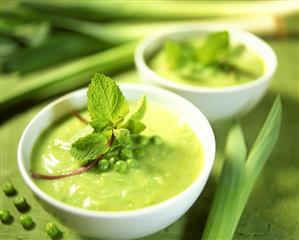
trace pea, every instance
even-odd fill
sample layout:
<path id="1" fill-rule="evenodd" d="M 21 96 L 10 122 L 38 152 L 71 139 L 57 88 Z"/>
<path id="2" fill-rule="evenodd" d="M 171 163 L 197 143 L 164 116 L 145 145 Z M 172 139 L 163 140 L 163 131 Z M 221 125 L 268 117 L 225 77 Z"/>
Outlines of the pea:
<path id="1" fill-rule="evenodd" d="M 115 157 L 111 157 L 109 160 L 109 163 L 112 167 L 114 165 L 117 160 Z"/>
<path id="2" fill-rule="evenodd" d="M 25 198 L 21 196 L 17 196 L 14 201 L 14 204 L 17 209 L 21 212 L 25 212 L 25 211 L 29 210 L 29 206 Z"/>
<path id="3" fill-rule="evenodd" d="M 46 231 L 49 236 L 53 239 L 58 239 L 62 237 L 62 231 L 58 228 L 56 224 L 50 222 L 50 224 L 49 222 L 46 226 Z"/>
<path id="4" fill-rule="evenodd" d="M 4 209 L 3 209 L 1 210 L 0 211 L 0 218 L 2 222 L 2 223 L 6 224 L 10 224 L 13 220 L 13 217 L 8 210 Z"/>
<path id="5" fill-rule="evenodd" d="M 21 215 L 20 218 L 20 222 L 24 229 L 25 229 L 29 230 L 33 228 L 35 224 L 30 216 L 26 215 Z"/>
<path id="6" fill-rule="evenodd" d="M 4 193 L 8 196 L 12 196 L 16 194 L 16 190 L 13 185 L 9 182 L 8 181 L 4 183 L 2 189 Z"/>
<path id="7" fill-rule="evenodd" d="M 120 157 L 123 159 L 125 159 L 132 158 L 133 156 L 133 151 L 129 148 L 123 148 L 120 153 Z"/>
<path id="8" fill-rule="evenodd" d="M 109 152 L 105 154 L 105 157 L 109 158 L 118 156 L 119 154 L 119 150 L 117 149 L 110 151 Z"/>
<path id="9" fill-rule="evenodd" d="M 103 159 L 99 161 L 98 166 L 99 170 L 104 171 L 106 171 L 110 166 L 110 164 L 108 160 L 107 159 Z"/>
<path id="10" fill-rule="evenodd" d="M 138 148 L 137 148 L 134 152 L 135 157 L 138 159 L 140 159 L 144 157 L 145 156 L 145 152 L 144 149 Z"/>
<path id="11" fill-rule="evenodd" d="M 125 162 L 127 162 L 128 167 L 137 168 L 139 164 L 137 160 L 133 159 L 129 159 Z"/>
<path id="12" fill-rule="evenodd" d="M 155 144 L 156 145 L 160 145 L 164 142 L 163 141 L 161 137 L 156 135 L 156 136 L 151 137 L 151 142 Z"/>
<path id="13" fill-rule="evenodd" d="M 127 169 L 127 163 L 125 161 L 121 160 L 117 161 L 114 165 L 114 168 L 117 172 L 122 173 L 124 173 Z"/>

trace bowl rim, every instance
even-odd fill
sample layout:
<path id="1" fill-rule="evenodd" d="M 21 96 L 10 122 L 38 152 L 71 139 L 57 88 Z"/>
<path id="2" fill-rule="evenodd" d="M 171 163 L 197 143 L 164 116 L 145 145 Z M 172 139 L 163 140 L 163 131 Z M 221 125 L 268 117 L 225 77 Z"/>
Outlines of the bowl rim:
<path id="1" fill-rule="evenodd" d="M 120 84 L 120 89 L 138 90 L 145 90 L 148 92 L 158 92 L 160 94 L 166 94 L 169 96 L 177 98 L 179 102 L 184 102 L 184 104 L 189 104 L 193 111 L 196 111 L 204 125 L 208 127 L 207 131 L 210 136 L 212 141 L 209 143 L 211 151 L 207 154 L 206 150 L 204 154 L 205 163 L 202 168 L 200 173 L 193 181 L 190 185 L 176 195 L 170 198 L 156 204 L 141 208 L 130 210 L 112 211 L 94 210 L 86 209 L 66 204 L 56 199 L 40 189 L 34 182 L 30 174 L 26 169 L 22 152 L 23 146 L 26 140 L 26 136 L 36 121 L 38 121 L 41 116 L 50 109 L 62 102 L 77 96 L 83 98 L 86 94 L 87 88 L 77 90 L 60 97 L 47 105 L 40 111 L 33 118 L 27 125 L 23 132 L 18 145 L 17 158 L 19 171 L 26 184 L 31 190 L 35 194 L 44 201 L 64 211 L 72 212 L 77 215 L 98 218 L 96 217 L 115 218 L 123 218 L 137 216 L 162 209 L 169 206 L 183 198 L 197 186 L 201 183 L 203 183 L 203 189 L 210 174 L 215 157 L 216 146 L 215 137 L 211 125 L 203 113 L 191 103 L 189 101 L 178 95 L 169 91 L 156 87 L 125 83 L 126 84 Z M 197 134 L 196 133 L 197 138 L 201 140 Z"/>
<path id="2" fill-rule="evenodd" d="M 183 24 L 178 27 L 172 27 L 165 31 L 161 32 L 157 32 L 147 37 L 139 43 L 135 51 L 134 58 L 135 64 L 139 72 L 150 78 L 155 83 L 164 87 L 174 89 L 180 91 L 184 91 L 198 93 L 223 93 L 234 92 L 251 88 L 259 85 L 270 80 L 272 76 L 275 72 L 277 67 L 277 58 L 275 53 L 271 47 L 263 40 L 252 33 L 231 27 L 215 26 L 210 27 L 194 24 Z M 255 79 L 248 82 L 232 86 L 216 87 L 196 86 L 172 81 L 160 75 L 150 68 L 145 59 L 144 52 L 153 44 L 154 44 L 161 39 L 171 37 L 171 36 L 186 33 L 209 33 L 220 31 L 226 31 L 230 34 L 239 35 L 251 40 L 258 44 L 263 48 L 263 52 L 257 52 L 264 62 L 271 61 L 272 64 L 268 65 L 263 75 Z M 269 60 L 266 59 L 265 54 L 269 55 Z M 247 43 L 243 42 L 246 47 Z"/>

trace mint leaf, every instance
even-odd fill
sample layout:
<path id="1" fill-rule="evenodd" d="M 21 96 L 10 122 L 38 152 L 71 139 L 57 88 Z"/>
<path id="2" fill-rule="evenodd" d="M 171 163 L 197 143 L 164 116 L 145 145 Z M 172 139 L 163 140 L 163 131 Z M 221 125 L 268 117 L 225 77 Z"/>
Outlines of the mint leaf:
<path id="1" fill-rule="evenodd" d="M 130 129 L 131 134 L 136 134 L 141 133 L 144 129 L 145 131 L 146 126 L 142 123 L 143 122 L 137 121 L 130 119 L 125 125 L 124 127 L 128 129 L 129 131 Z"/>
<path id="2" fill-rule="evenodd" d="M 144 96 L 142 96 L 138 103 L 134 113 L 132 113 L 132 115 L 128 117 L 128 119 L 123 126 L 123 127 L 128 129 L 133 134 L 137 134 L 141 132 L 146 128 L 144 124 L 141 121 L 145 113 L 147 105 L 146 97 Z"/>
<path id="3" fill-rule="evenodd" d="M 86 162 L 96 159 L 99 155 L 104 153 L 106 151 L 107 147 L 107 139 L 103 134 L 99 133 L 92 133 L 80 139 L 79 139 L 74 143 L 72 145 L 70 152 L 73 157 L 78 160 Z"/>
<path id="4" fill-rule="evenodd" d="M 179 43 L 172 41 L 167 41 L 164 46 L 164 48 L 166 53 L 167 61 L 170 67 L 171 68 L 173 69 L 178 67 L 180 62 L 181 56 L 182 51 Z"/>
<path id="5" fill-rule="evenodd" d="M 143 117 L 146 111 L 147 104 L 146 97 L 144 96 L 142 96 L 138 103 L 134 113 L 133 113 L 129 119 L 135 120 L 136 121 L 140 121 Z"/>
<path id="6" fill-rule="evenodd" d="M 84 127 L 80 129 L 72 136 L 71 141 L 74 142 L 81 138 L 82 138 L 94 132 L 94 130 L 89 124 Z"/>
<path id="7" fill-rule="evenodd" d="M 96 73 L 92 79 L 87 91 L 88 101 L 88 109 L 91 119 L 91 124 L 95 131 L 99 131 L 108 125 L 114 126 L 118 122 L 125 117 L 129 110 L 128 104 L 125 98 L 117 85 L 111 78 L 104 75 Z"/>
<path id="8" fill-rule="evenodd" d="M 123 146 L 127 146 L 132 144 L 132 141 L 130 137 L 130 132 L 129 130 L 124 128 L 119 128 L 121 129 L 113 129 L 113 133 L 116 139 L 119 143 L 119 144 Z"/>
<path id="9" fill-rule="evenodd" d="M 210 64 L 217 61 L 219 57 L 229 49 L 229 35 L 227 31 L 222 31 L 224 32 L 219 32 L 208 35 L 203 43 L 197 50 L 197 56 L 199 61 L 205 64 Z"/>
<path id="10" fill-rule="evenodd" d="M 195 56 L 194 51 L 195 53 L 193 46 L 187 42 L 183 42 L 167 41 L 164 46 L 164 50 L 166 54 L 167 61 L 171 69 L 175 70 L 176 69 L 183 67 L 186 63 L 195 61 Z"/>
<path id="11" fill-rule="evenodd" d="M 102 136 L 103 135 L 108 139 L 110 139 L 111 138 L 113 133 L 113 129 L 111 127 L 107 127 L 101 131 Z"/>

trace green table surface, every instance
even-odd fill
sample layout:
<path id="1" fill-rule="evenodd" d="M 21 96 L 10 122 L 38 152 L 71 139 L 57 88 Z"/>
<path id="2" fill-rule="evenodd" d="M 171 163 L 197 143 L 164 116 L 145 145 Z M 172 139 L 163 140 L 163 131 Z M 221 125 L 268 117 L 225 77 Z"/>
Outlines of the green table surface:
<path id="1" fill-rule="evenodd" d="M 299 239 L 299 132 L 299 45 L 298 39 L 283 39 L 277 40 L 269 39 L 267 40 L 277 53 L 279 64 L 270 89 L 260 104 L 249 114 L 242 119 L 242 123 L 248 143 L 252 144 L 270 108 L 276 94 L 280 93 L 283 104 L 283 122 L 279 141 L 273 153 L 264 168 L 255 185 L 244 212 L 237 228 L 234 239 Z M 13 239 L 48 239 L 45 233 L 45 226 L 49 221 L 57 221 L 41 207 L 23 181 L 17 167 L 16 151 L 20 136 L 25 127 L 35 114 L 43 108 L 51 100 L 34 106 L 28 110 L 19 114 L 1 124 L 1 184 L 8 179 L 15 185 L 19 194 L 25 196 L 31 206 L 30 213 L 36 223 L 35 229 L 26 232 L 19 223 L 19 214 L 13 206 L 13 198 L 5 196 L 3 192 L 0 193 L 0 207 L 11 211 L 14 217 L 14 222 L 9 225 L 0 224 L 0 239 L 6 240 Z M 167 228 L 143 239 L 152 240 L 200 239 L 206 220 L 223 159 L 223 148 L 228 127 L 224 124 L 214 127 L 217 144 L 217 154 L 212 173 L 204 190 L 194 205 L 184 216 Z M 120 81 L 130 81 L 137 82 L 138 78 L 136 72 L 132 70 L 114 77 Z M 59 224 L 64 233 L 64 239 L 89 239 Z M 6 91 L 7 84 L 1 79 L 1 91 Z"/>

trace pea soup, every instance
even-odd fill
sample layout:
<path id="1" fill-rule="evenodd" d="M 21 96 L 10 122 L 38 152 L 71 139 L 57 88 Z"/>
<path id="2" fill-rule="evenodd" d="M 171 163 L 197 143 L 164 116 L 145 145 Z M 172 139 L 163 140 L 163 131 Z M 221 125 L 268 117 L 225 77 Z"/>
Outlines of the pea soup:
<path id="1" fill-rule="evenodd" d="M 159 144 L 147 144 L 144 148 L 144 156 L 138 159 L 137 166 L 129 168 L 124 172 L 120 172 L 110 169 L 106 171 L 96 168 L 84 173 L 56 180 L 34 179 L 35 183 L 45 192 L 58 200 L 70 205 L 86 209 L 110 211 L 128 210 L 146 207 L 166 200 L 178 194 L 189 186 L 197 177 L 201 171 L 203 163 L 203 151 L 200 143 L 190 127 L 177 115 L 155 104 L 149 103 L 143 119 L 146 127 L 143 133 L 147 137 L 158 133 L 163 142 Z M 79 137 L 91 131 L 90 127 L 77 118 L 70 115 L 57 122 L 43 133 L 37 141 L 32 154 L 31 165 L 31 171 L 49 174 L 64 174 L 80 167 L 81 163 L 71 156 L 70 151 L 72 142 Z M 87 111 L 81 113 L 83 117 L 88 118 Z M 130 102 L 130 106 L 135 104 Z"/>
<path id="2" fill-rule="evenodd" d="M 148 61 L 150 68 L 163 77 L 174 82 L 196 86 L 211 87 L 224 87 L 238 85 L 252 81 L 264 74 L 265 70 L 264 63 L 260 56 L 253 51 L 242 44 L 238 44 L 231 42 L 228 32 L 224 31 L 210 34 L 200 37 L 183 40 L 172 40 L 166 41 L 162 47 Z"/>

